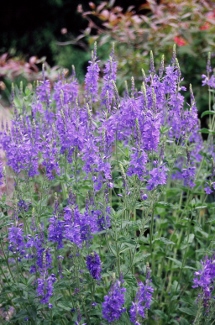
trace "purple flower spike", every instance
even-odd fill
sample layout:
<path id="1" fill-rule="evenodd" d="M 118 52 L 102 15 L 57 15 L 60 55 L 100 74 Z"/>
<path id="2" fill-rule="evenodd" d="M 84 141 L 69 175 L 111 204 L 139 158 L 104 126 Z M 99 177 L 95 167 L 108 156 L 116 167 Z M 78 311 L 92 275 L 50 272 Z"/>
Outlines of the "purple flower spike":
<path id="1" fill-rule="evenodd" d="M 151 285 L 150 273 L 148 272 L 145 284 L 144 285 L 141 281 L 138 286 L 138 290 L 134 302 L 132 302 L 132 305 L 130 309 L 130 319 L 133 324 L 137 325 L 141 324 L 138 321 L 140 317 L 143 318 L 146 318 L 145 311 L 149 309 L 152 301 L 152 294 L 154 290 L 151 286 L 150 283 Z"/>
<path id="2" fill-rule="evenodd" d="M 99 74 L 100 68 L 99 68 L 96 54 L 96 50 L 94 50 L 92 57 L 92 61 L 89 61 L 90 65 L 88 66 L 87 71 L 85 78 L 85 87 L 87 95 L 90 97 L 93 102 L 96 102 L 96 99 L 98 91 L 98 84 Z"/>
<path id="3" fill-rule="evenodd" d="M 49 304 L 49 301 L 51 297 L 53 294 L 53 285 L 56 280 L 56 278 L 54 274 L 51 274 L 47 279 L 41 278 L 38 279 L 37 293 L 40 298 L 41 298 L 40 303 L 43 304 Z M 51 307 L 50 305 L 49 307 Z"/>
<path id="4" fill-rule="evenodd" d="M 63 237 L 64 225 L 64 221 L 60 220 L 56 217 L 55 216 L 49 219 L 48 237 L 49 241 L 54 242 L 58 244 L 57 248 L 59 249 L 63 247 Z"/>
<path id="5" fill-rule="evenodd" d="M 209 79 L 206 75 L 202 75 L 202 84 L 203 86 L 207 85 L 212 88 L 215 88 L 215 77 L 213 74 Z"/>
<path id="6" fill-rule="evenodd" d="M 126 311 L 126 308 L 123 307 L 125 300 L 125 296 L 126 288 L 121 287 L 121 281 L 117 280 L 116 281 L 112 286 L 108 294 L 104 297 L 104 301 L 102 304 L 102 312 L 103 318 L 109 322 L 109 323 L 113 322 L 117 320 L 121 317 L 122 313 Z"/>
<path id="7" fill-rule="evenodd" d="M 168 168 L 163 165 L 156 168 L 154 168 L 148 173 L 150 174 L 150 178 L 148 182 L 147 188 L 148 190 L 152 190 L 158 186 L 158 185 L 162 185 L 166 184 L 167 178 L 167 174 Z"/>
<path id="8" fill-rule="evenodd" d="M 37 94 L 39 100 L 43 102 L 49 102 L 50 96 L 50 81 L 48 80 L 44 80 L 37 88 L 36 90 Z"/>
<path id="9" fill-rule="evenodd" d="M 22 254 L 23 255 L 25 251 L 25 245 L 24 241 L 23 230 L 21 227 L 22 226 L 13 226 L 9 228 L 8 238 L 9 240 L 9 250 L 14 253 L 18 253 L 18 252 Z"/>
<path id="10" fill-rule="evenodd" d="M 103 87 L 101 92 L 101 96 L 102 102 L 108 106 L 108 100 L 110 101 L 113 99 L 114 95 L 114 86 L 113 82 L 117 81 L 116 80 L 117 67 L 117 63 L 114 59 L 114 55 L 112 54 L 110 58 L 105 65 L 104 74 L 104 82 Z M 107 100 L 107 96 L 109 97 Z"/>
<path id="11" fill-rule="evenodd" d="M 56 102 L 58 107 L 60 107 L 69 103 L 74 102 L 78 95 L 78 83 L 76 79 L 75 78 L 69 82 L 68 82 L 60 80 L 59 81 L 55 83 L 54 90 L 54 99 Z"/>
<path id="12" fill-rule="evenodd" d="M 202 290 L 202 296 L 205 307 L 207 304 L 208 300 L 210 300 L 212 291 L 214 289 L 215 269 L 215 263 L 214 256 L 211 258 L 206 257 L 202 262 L 201 260 L 202 268 L 202 269 L 194 273 L 195 275 L 193 282 L 193 288 L 198 288 L 199 286 Z"/>
<path id="13" fill-rule="evenodd" d="M 87 256 L 86 261 L 87 267 L 92 277 L 97 280 L 100 280 L 101 276 L 101 261 L 99 255 L 95 252 L 93 252 L 93 253 Z"/>
<path id="14" fill-rule="evenodd" d="M 133 152 L 131 156 L 130 166 L 129 167 L 127 173 L 128 176 L 137 175 L 140 180 L 143 180 L 144 173 L 146 168 L 147 158 L 147 154 L 142 150 L 138 150 L 135 148 L 133 148 Z"/>

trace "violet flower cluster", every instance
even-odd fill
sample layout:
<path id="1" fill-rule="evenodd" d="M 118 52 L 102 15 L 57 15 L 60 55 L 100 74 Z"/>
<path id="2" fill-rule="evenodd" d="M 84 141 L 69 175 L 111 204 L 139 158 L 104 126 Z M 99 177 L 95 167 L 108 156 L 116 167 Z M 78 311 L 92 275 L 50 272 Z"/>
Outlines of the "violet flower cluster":
<path id="1" fill-rule="evenodd" d="M 131 322 L 135 325 L 140 325 L 141 323 L 141 319 L 147 318 L 146 317 L 146 311 L 151 308 L 150 307 L 152 302 L 152 295 L 154 290 L 151 285 L 150 272 L 147 272 L 146 281 L 144 285 L 141 281 L 138 285 L 138 290 L 134 302 L 132 302 L 132 305 L 130 309 L 130 318 Z"/>
<path id="2" fill-rule="evenodd" d="M 104 297 L 104 301 L 102 304 L 102 315 L 104 319 L 111 323 L 119 319 L 124 311 L 125 313 L 126 309 L 124 306 L 123 308 L 125 301 L 125 296 L 126 288 L 122 287 L 122 281 L 118 280 L 117 279 L 111 287 L 110 290 L 106 296 Z"/>
<path id="3" fill-rule="evenodd" d="M 215 298 L 212 296 L 214 288 L 215 272 L 215 258 L 214 256 L 211 258 L 206 257 L 203 261 L 201 261 L 202 266 L 201 270 L 194 272 L 195 276 L 193 280 L 193 288 L 201 288 L 201 293 L 200 295 L 203 300 L 203 303 L 206 308 L 208 304 L 208 303 L 211 298 Z"/>
<path id="4" fill-rule="evenodd" d="M 18 257 L 19 261 L 23 259 L 27 260 L 32 263 L 29 269 L 29 273 L 34 273 L 38 275 L 37 282 L 37 294 L 42 304 L 48 304 L 51 309 L 51 304 L 49 304 L 49 299 L 53 294 L 53 285 L 56 280 L 55 274 L 50 274 L 52 267 L 52 255 L 50 250 L 47 246 L 46 240 L 44 236 L 44 229 L 38 230 L 35 229 L 34 236 L 30 235 L 24 235 L 23 231 L 22 224 L 12 226 L 8 230 L 9 250 L 12 252 L 14 257 Z"/>
<path id="5" fill-rule="evenodd" d="M 65 173 L 62 163 L 62 157 L 66 158 L 71 167 L 77 160 L 85 173 L 85 177 L 93 182 L 95 191 L 100 191 L 104 186 L 113 188 L 111 157 L 116 141 L 127 148 L 130 156 L 127 166 L 127 176 L 131 178 L 136 175 L 145 185 L 148 191 L 153 191 L 158 187 L 166 184 L 168 177 L 184 181 L 185 186 L 191 187 L 195 185 L 196 166 L 201 158 L 199 153 L 202 148 L 202 141 L 199 132 L 199 124 L 194 97 L 191 93 L 191 104 L 185 110 L 183 93 L 186 88 L 180 86 L 181 78 L 180 70 L 176 59 L 157 75 L 155 71 L 149 76 L 144 76 L 142 89 L 137 91 L 134 84 L 131 94 L 126 92 L 124 97 L 120 97 L 115 86 L 117 67 L 113 52 L 105 67 L 102 87 L 99 86 L 99 62 L 97 58 L 96 50 L 94 50 L 85 79 L 85 93 L 81 100 L 79 96 L 79 88 L 75 73 L 68 81 L 61 75 L 51 91 L 49 81 L 45 80 L 36 88 L 36 95 L 31 105 L 31 111 L 29 115 L 23 108 L 22 117 L 16 112 L 10 133 L 6 130 L 2 133 L 1 140 L 2 147 L 7 154 L 7 163 L 18 176 L 25 170 L 30 178 L 45 172 L 48 179 L 51 180 Z M 171 175 L 165 154 L 164 147 L 170 147 L 173 142 L 178 142 L 180 146 L 186 148 L 188 141 L 191 145 L 186 157 L 182 155 L 177 157 L 175 164 L 176 172 Z M 163 128 L 167 128 L 166 141 L 159 131 Z M 153 167 L 151 158 L 155 154 L 157 161 L 157 165 Z M 95 112 L 93 105 L 97 107 Z"/>
<path id="6" fill-rule="evenodd" d="M 209 51 L 208 55 L 207 66 L 206 68 L 207 72 L 207 76 L 203 74 L 202 77 L 202 85 L 204 86 L 206 85 L 211 88 L 215 88 L 215 75 L 210 73 L 213 71 L 211 64 L 211 54 Z"/>
<path id="7" fill-rule="evenodd" d="M 53 285 L 56 280 L 56 275 L 51 272 L 53 268 L 52 259 L 53 252 L 50 247 L 51 243 L 55 245 L 54 251 L 58 251 L 64 247 L 69 242 L 76 246 L 78 249 L 90 244 L 93 235 L 106 227 L 106 219 L 109 226 L 109 221 L 108 208 L 107 211 L 107 216 L 102 216 L 102 211 L 89 211 L 81 214 L 77 206 L 72 209 L 72 208 L 68 206 L 64 208 L 62 219 L 56 215 L 50 218 L 47 231 L 47 239 L 45 236 L 45 230 L 43 226 L 39 229 L 35 228 L 31 234 L 24 234 L 22 224 L 15 225 L 11 225 L 8 235 L 9 249 L 19 260 L 28 260 L 31 264 L 28 272 L 39 274 L 37 292 L 41 299 L 39 300 L 44 304 L 49 304 L 49 300 L 53 293 Z M 93 279 L 100 280 L 101 276 L 101 261 L 99 255 L 95 252 L 87 256 L 86 265 Z M 102 224 L 104 228 L 101 228 L 101 220 L 103 220 Z"/>
<path id="8" fill-rule="evenodd" d="M 100 280 L 101 278 L 101 261 L 99 255 L 95 252 L 94 252 L 87 256 L 86 260 L 86 264 L 89 271 L 93 279 Z"/>

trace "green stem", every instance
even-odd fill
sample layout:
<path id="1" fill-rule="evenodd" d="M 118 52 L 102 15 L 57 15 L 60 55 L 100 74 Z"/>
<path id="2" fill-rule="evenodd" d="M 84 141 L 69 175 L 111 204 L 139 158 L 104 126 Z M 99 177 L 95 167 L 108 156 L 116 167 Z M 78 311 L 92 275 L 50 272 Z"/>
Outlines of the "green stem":
<path id="1" fill-rule="evenodd" d="M 9 265 L 8 258 L 6 257 L 2 243 L 3 242 L 0 243 L 3 255 L 7 265 L 8 270 L 10 274 L 10 275 L 14 282 L 16 282 L 12 273 Z"/>
<path id="2" fill-rule="evenodd" d="M 154 204 L 152 207 L 151 217 L 150 228 L 150 245 L 151 261 L 152 261 L 151 264 L 151 269 L 153 275 L 154 267 L 153 252 L 153 234 L 154 218 Z"/>

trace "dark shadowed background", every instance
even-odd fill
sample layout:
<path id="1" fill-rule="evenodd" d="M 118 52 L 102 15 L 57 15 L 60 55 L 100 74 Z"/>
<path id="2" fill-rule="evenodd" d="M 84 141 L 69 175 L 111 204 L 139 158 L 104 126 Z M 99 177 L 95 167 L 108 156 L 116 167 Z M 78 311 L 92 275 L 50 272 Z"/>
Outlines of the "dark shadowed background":
<path id="1" fill-rule="evenodd" d="M 89 1 L 77 0 L 41 0 L 33 1 L 25 0 L 21 1 L 7 0 L 2 6 L 0 12 L 0 54 L 8 52 L 12 55 L 24 55 L 28 57 L 35 55 L 39 57 L 46 56 L 47 60 L 50 65 L 57 64 L 59 53 L 62 48 L 56 45 L 56 41 L 64 41 L 68 39 L 68 35 L 61 34 L 62 29 L 66 28 L 68 32 L 74 37 L 79 35 L 81 30 L 87 26 L 87 21 L 84 21 L 79 13 L 77 13 L 77 5 L 82 4 L 84 11 L 89 9 Z M 134 5 L 136 9 L 145 2 L 141 0 L 136 0 L 132 1 L 128 0 L 117 0 L 114 4 L 121 6 L 126 10 L 129 6 Z M 94 3 L 98 5 L 102 1 L 94 1 Z"/>

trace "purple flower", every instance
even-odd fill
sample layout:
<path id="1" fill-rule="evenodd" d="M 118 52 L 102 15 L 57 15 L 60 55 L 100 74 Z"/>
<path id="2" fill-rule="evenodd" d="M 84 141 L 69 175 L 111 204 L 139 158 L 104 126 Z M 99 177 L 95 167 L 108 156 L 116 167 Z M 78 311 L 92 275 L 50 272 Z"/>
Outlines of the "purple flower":
<path id="1" fill-rule="evenodd" d="M 69 82 L 68 83 L 65 79 L 64 81 L 61 80 L 55 83 L 54 89 L 54 93 L 53 97 L 57 104 L 58 108 L 59 108 L 63 105 L 65 105 L 69 103 L 74 102 L 78 95 L 78 83 L 76 79 L 74 77 L 74 80 L 72 80 Z"/>
<path id="2" fill-rule="evenodd" d="M 193 280 L 193 288 L 198 288 L 199 286 L 202 290 L 202 296 L 204 304 L 206 307 L 208 301 L 211 297 L 212 292 L 214 288 L 215 270 L 215 263 L 214 256 L 211 258 L 206 257 L 202 262 L 201 260 L 202 268 L 202 269 L 194 273 L 195 275 L 194 279 Z"/>
<path id="3" fill-rule="evenodd" d="M 55 175 L 57 174 L 59 175 L 60 174 L 60 170 L 58 161 L 59 155 L 57 145 L 55 141 L 52 141 L 52 144 L 50 139 L 47 138 L 47 141 L 44 142 L 43 152 L 43 156 L 44 160 L 43 159 L 42 166 L 44 166 L 46 169 L 46 174 L 48 179 L 50 180 L 54 179 Z"/>
<path id="4" fill-rule="evenodd" d="M 78 207 L 72 210 L 71 208 L 67 207 L 64 210 L 64 238 L 69 240 L 79 247 L 81 247 L 83 243 L 83 242 L 88 243 L 89 243 L 92 238 L 93 233 L 97 232 L 98 231 L 97 216 L 96 214 L 90 213 L 86 210 L 82 215 L 78 209 Z"/>
<path id="5" fill-rule="evenodd" d="M 190 161 L 193 156 L 191 156 L 192 152 L 191 153 L 187 153 L 187 161 L 185 161 L 184 157 L 179 157 L 176 162 L 176 164 L 175 166 L 177 170 L 172 174 L 172 179 L 176 179 L 181 180 L 183 181 L 183 185 L 191 188 L 195 186 L 196 167 L 193 163 L 193 159 L 195 162 L 195 156 L 192 160 L 192 165 L 190 165 L 191 161 Z"/>
<path id="6" fill-rule="evenodd" d="M 58 219 L 58 218 L 54 216 L 55 217 L 50 218 L 49 220 L 48 237 L 49 240 L 58 244 L 57 249 L 58 247 L 58 249 L 63 247 L 63 237 L 64 223 L 63 221 Z"/>
<path id="7" fill-rule="evenodd" d="M 39 100 L 43 102 L 49 102 L 50 96 L 50 81 L 48 80 L 43 80 L 45 81 L 41 82 L 40 86 L 37 87 L 36 92 Z"/>
<path id="8" fill-rule="evenodd" d="M 22 200 L 19 200 L 17 204 L 20 212 L 24 212 L 23 211 L 27 212 L 29 208 L 30 204 L 21 199 Z"/>
<path id="9" fill-rule="evenodd" d="M 51 297 L 53 294 L 53 285 L 56 280 L 56 278 L 54 274 L 52 274 L 47 278 L 40 278 L 37 280 L 38 284 L 37 288 L 37 292 L 38 298 L 39 296 L 41 300 L 40 301 L 41 304 L 49 304 L 49 301 Z"/>
<path id="10" fill-rule="evenodd" d="M 103 213 L 99 210 L 94 212 L 99 213 L 97 214 L 98 218 L 97 219 L 98 231 L 102 231 L 107 229 L 110 228 L 111 224 L 111 220 L 110 220 L 111 218 L 110 217 L 111 211 L 110 207 L 107 207 L 105 213 Z M 99 211 L 100 213 L 97 212 Z"/>
<path id="11" fill-rule="evenodd" d="M 89 61 L 90 65 L 88 66 L 87 71 L 85 78 L 85 88 L 87 95 L 92 101 L 92 102 L 96 102 L 97 101 L 98 85 L 99 74 L 100 68 L 99 68 L 96 54 L 96 50 L 95 49 L 92 55 L 92 61 Z"/>
<path id="12" fill-rule="evenodd" d="M 72 242 L 79 247 L 81 247 L 82 243 L 81 235 L 80 230 L 80 225 L 74 222 L 68 222 L 70 223 L 65 223 L 64 231 L 64 235 L 65 239 L 67 239 Z"/>
<path id="13" fill-rule="evenodd" d="M 147 200 L 148 196 L 147 194 L 143 194 L 141 197 L 142 200 Z"/>
<path id="14" fill-rule="evenodd" d="M 101 261 L 99 255 L 95 252 L 94 252 L 87 256 L 86 261 L 87 267 L 92 277 L 97 280 L 100 280 L 101 276 Z"/>
<path id="15" fill-rule="evenodd" d="M 142 123 L 140 119 L 140 129 L 142 136 L 144 148 L 147 151 L 153 150 L 157 150 L 160 138 L 160 134 L 161 118 L 160 114 L 155 114 L 153 115 L 151 111 L 147 111 Z"/>
<path id="16" fill-rule="evenodd" d="M 142 150 L 138 150 L 135 148 L 133 148 L 133 152 L 131 156 L 130 166 L 129 167 L 127 173 L 128 176 L 137 175 L 140 180 L 144 179 L 143 178 L 144 173 L 146 169 L 147 158 L 147 154 Z"/>
<path id="17" fill-rule="evenodd" d="M 20 121 L 13 121 L 11 132 L 11 134 L 9 135 L 5 133 L 1 140 L 3 149 L 6 153 L 7 157 L 7 163 L 17 174 L 24 170 L 24 171 L 28 173 L 28 176 L 32 177 L 38 173 L 38 147 L 35 141 L 33 132 L 30 126 L 23 125 L 29 123 L 28 119 L 24 117 L 22 122 Z"/>
<path id="18" fill-rule="evenodd" d="M 121 317 L 122 313 L 126 311 L 127 310 L 123 306 L 125 302 L 125 296 L 126 288 L 121 287 L 121 281 L 117 280 L 116 280 L 114 284 L 112 286 L 108 294 L 104 297 L 104 301 L 102 304 L 102 317 L 110 323 L 113 322 L 117 320 Z"/>
<path id="19" fill-rule="evenodd" d="M 195 180 L 196 167 L 194 165 L 193 167 L 189 167 L 185 169 L 183 169 L 181 173 L 181 177 L 184 181 L 184 186 L 187 186 L 191 188 L 195 186 L 194 180 Z"/>
<path id="20" fill-rule="evenodd" d="M 178 72 L 175 68 L 174 64 L 171 66 L 167 66 L 165 69 L 165 74 L 163 83 L 164 85 L 164 90 L 166 94 L 171 94 L 176 93 L 178 80 Z"/>
<path id="21" fill-rule="evenodd" d="M 145 319 L 145 311 L 150 308 L 150 307 L 152 300 L 152 294 L 154 290 L 151 286 L 151 284 L 150 273 L 148 272 L 145 284 L 144 285 L 141 281 L 138 285 L 138 290 L 134 302 L 132 302 L 132 305 L 130 309 L 130 319 L 132 323 L 136 325 L 140 324 L 138 321 L 140 317 Z"/>
<path id="22" fill-rule="evenodd" d="M 209 79 L 206 75 L 202 75 L 202 80 L 203 78 L 202 84 L 203 86 L 207 85 L 212 88 L 215 88 L 215 77 L 213 74 Z"/>
<path id="23" fill-rule="evenodd" d="M 204 189 L 204 190 L 207 195 L 211 195 L 209 194 L 213 193 L 213 191 L 210 186 L 206 186 Z"/>
<path id="24" fill-rule="evenodd" d="M 147 189 L 151 191 L 152 190 L 158 186 L 158 185 L 162 185 L 166 184 L 167 178 L 167 174 L 168 168 L 164 165 L 162 165 L 156 168 L 153 168 L 149 173 L 150 175 L 150 179 L 148 181 Z"/>
<path id="25" fill-rule="evenodd" d="M 104 72 L 104 81 L 101 93 L 101 97 L 102 103 L 104 103 L 108 109 L 108 102 L 109 104 L 112 100 L 114 96 L 114 86 L 113 82 L 116 82 L 117 63 L 114 59 L 114 55 L 113 54 L 109 57 L 111 58 L 106 62 Z"/>
<path id="26" fill-rule="evenodd" d="M 40 230 L 39 234 L 35 234 L 34 237 L 33 237 L 29 235 L 28 238 L 26 245 L 27 248 L 32 249 L 33 253 L 31 256 L 32 259 L 36 259 L 36 265 L 32 265 L 31 269 L 32 273 L 37 271 L 38 270 L 42 274 L 43 274 L 49 269 L 51 269 L 52 265 L 52 258 L 51 254 L 50 249 L 46 247 L 45 238 L 44 239 L 44 234 Z"/>
<path id="27" fill-rule="evenodd" d="M 24 255 L 25 251 L 25 245 L 23 233 L 23 229 L 22 229 L 21 225 L 17 226 L 11 226 L 8 230 L 9 250 L 14 253 L 21 253 L 21 255 Z"/>

